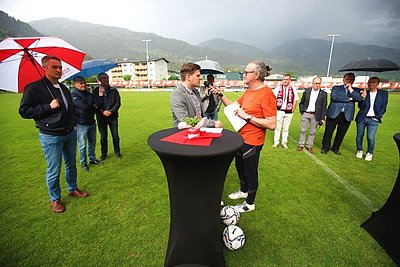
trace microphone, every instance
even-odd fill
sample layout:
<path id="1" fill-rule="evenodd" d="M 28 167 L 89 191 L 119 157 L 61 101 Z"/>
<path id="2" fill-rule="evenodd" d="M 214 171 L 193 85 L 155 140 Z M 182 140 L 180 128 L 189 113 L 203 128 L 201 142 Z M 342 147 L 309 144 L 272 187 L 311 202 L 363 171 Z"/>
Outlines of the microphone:
<path id="1" fill-rule="evenodd" d="M 210 87 L 210 83 L 208 81 L 204 81 L 204 83 L 203 83 L 206 88 L 209 88 Z"/>

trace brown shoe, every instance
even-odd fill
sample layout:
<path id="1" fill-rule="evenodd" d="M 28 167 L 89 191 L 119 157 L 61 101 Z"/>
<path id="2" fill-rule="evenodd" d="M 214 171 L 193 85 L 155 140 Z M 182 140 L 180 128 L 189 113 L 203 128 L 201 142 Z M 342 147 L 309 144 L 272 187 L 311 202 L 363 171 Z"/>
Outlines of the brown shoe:
<path id="1" fill-rule="evenodd" d="M 302 151 L 303 149 L 303 147 L 302 146 L 298 146 L 296 149 L 296 151 Z"/>
<path id="2" fill-rule="evenodd" d="M 312 147 L 306 147 L 307 150 L 312 154 L 314 154 L 314 151 Z"/>
<path id="3" fill-rule="evenodd" d="M 73 191 L 68 193 L 68 195 L 73 197 L 82 198 L 87 197 L 89 194 L 87 192 L 81 191 L 77 188 Z"/>
<path id="4" fill-rule="evenodd" d="M 51 202 L 50 205 L 53 212 L 57 213 L 61 213 L 65 211 L 65 207 L 61 201 L 61 199 L 59 198 L 57 199 L 56 200 Z"/>

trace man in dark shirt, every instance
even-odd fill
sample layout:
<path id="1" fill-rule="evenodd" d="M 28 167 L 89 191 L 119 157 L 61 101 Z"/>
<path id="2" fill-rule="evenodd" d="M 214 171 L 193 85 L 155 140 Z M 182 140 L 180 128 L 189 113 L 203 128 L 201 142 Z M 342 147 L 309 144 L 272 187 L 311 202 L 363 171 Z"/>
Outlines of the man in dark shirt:
<path id="1" fill-rule="evenodd" d="M 122 158 L 120 151 L 120 140 L 118 130 L 118 111 L 121 105 L 120 97 L 119 93 L 117 89 L 110 86 L 109 81 L 109 76 L 105 73 L 101 73 L 98 75 L 98 79 L 101 85 L 93 89 L 93 94 L 95 105 L 97 106 L 96 115 L 100 136 L 101 150 L 101 156 L 100 160 L 105 160 L 107 156 L 108 150 L 108 134 L 107 127 L 111 128 L 110 129 L 113 141 L 114 152 L 117 158 Z"/>
<path id="2" fill-rule="evenodd" d="M 95 158 L 96 136 L 96 125 L 94 117 L 95 113 L 96 107 L 94 103 L 92 94 L 86 89 L 86 82 L 84 77 L 80 76 L 77 76 L 73 79 L 75 88 L 72 93 L 72 99 L 75 110 L 75 114 L 77 121 L 77 135 L 78 147 L 80 154 L 80 163 L 83 171 L 88 171 L 89 169 L 87 159 L 87 154 L 89 155 L 89 164 L 100 164 L 101 162 Z"/>
<path id="3" fill-rule="evenodd" d="M 70 92 L 67 87 L 58 82 L 62 74 L 62 66 L 59 58 L 51 56 L 45 56 L 42 60 L 42 65 L 45 73 L 45 77 L 29 84 L 25 87 L 23 96 L 20 103 L 19 114 L 26 119 L 34 119 L 37 128 L 39 128 L 39 139 L 46 158 L 47 166 L 46 180 L 51 203 L 51 208 L 53 212 L 58 213 L 66 211 L 64 205 L 61 201 L 61 190 L 59 182 L 62 160 L 64 156 L 65 168 L 65 173 L 68 191 L 70 196 L 77 197 L 87 197 L 88 193 L 79 190 L 77 184 L 76 155 L 76 133 L 74 109 Z"/>

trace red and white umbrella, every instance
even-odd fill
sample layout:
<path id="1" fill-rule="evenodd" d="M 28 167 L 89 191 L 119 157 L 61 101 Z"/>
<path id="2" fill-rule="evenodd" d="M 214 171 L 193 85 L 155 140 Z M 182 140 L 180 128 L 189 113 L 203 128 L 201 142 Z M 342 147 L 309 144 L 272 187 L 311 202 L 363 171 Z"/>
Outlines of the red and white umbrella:
<path id="1" fill-rule="evenodd" d="M 60 82 L 80 71 L 85 53 L 59 38 L 51 37 L 26 37 L 22 38 L 7 38 L 0 42 L 0 89 L 15 92 L 22 93 L 27 84 L 39 79 L 45 75 L 41 64 L 41 60 L 44 56 L 49 55 L 55 56 L 61 59 L 62 67 L 62 76 Z"/>

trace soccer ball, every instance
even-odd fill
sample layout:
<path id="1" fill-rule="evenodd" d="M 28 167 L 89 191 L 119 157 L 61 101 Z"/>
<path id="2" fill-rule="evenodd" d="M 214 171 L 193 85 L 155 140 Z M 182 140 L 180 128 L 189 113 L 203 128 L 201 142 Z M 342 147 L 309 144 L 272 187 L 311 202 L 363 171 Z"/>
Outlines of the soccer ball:
<path id="1" fill-rule="evenodd" d="M 232 206 L 226 206 L 221 209 L 220 216 L 221 219 L 225 225 L 236 225 L 240 218 L 240 214 L 236 207 Z"/>
<path id="2" fill-rule="evenodd" d="M 223 241 L 226 247 L 231 250 L 237 250 L 243 246 L 245 242 L 245 235 L 242 229 L 239 227 L 235 225 L 228 225 L 224 230 L 222 236 Z"/>

